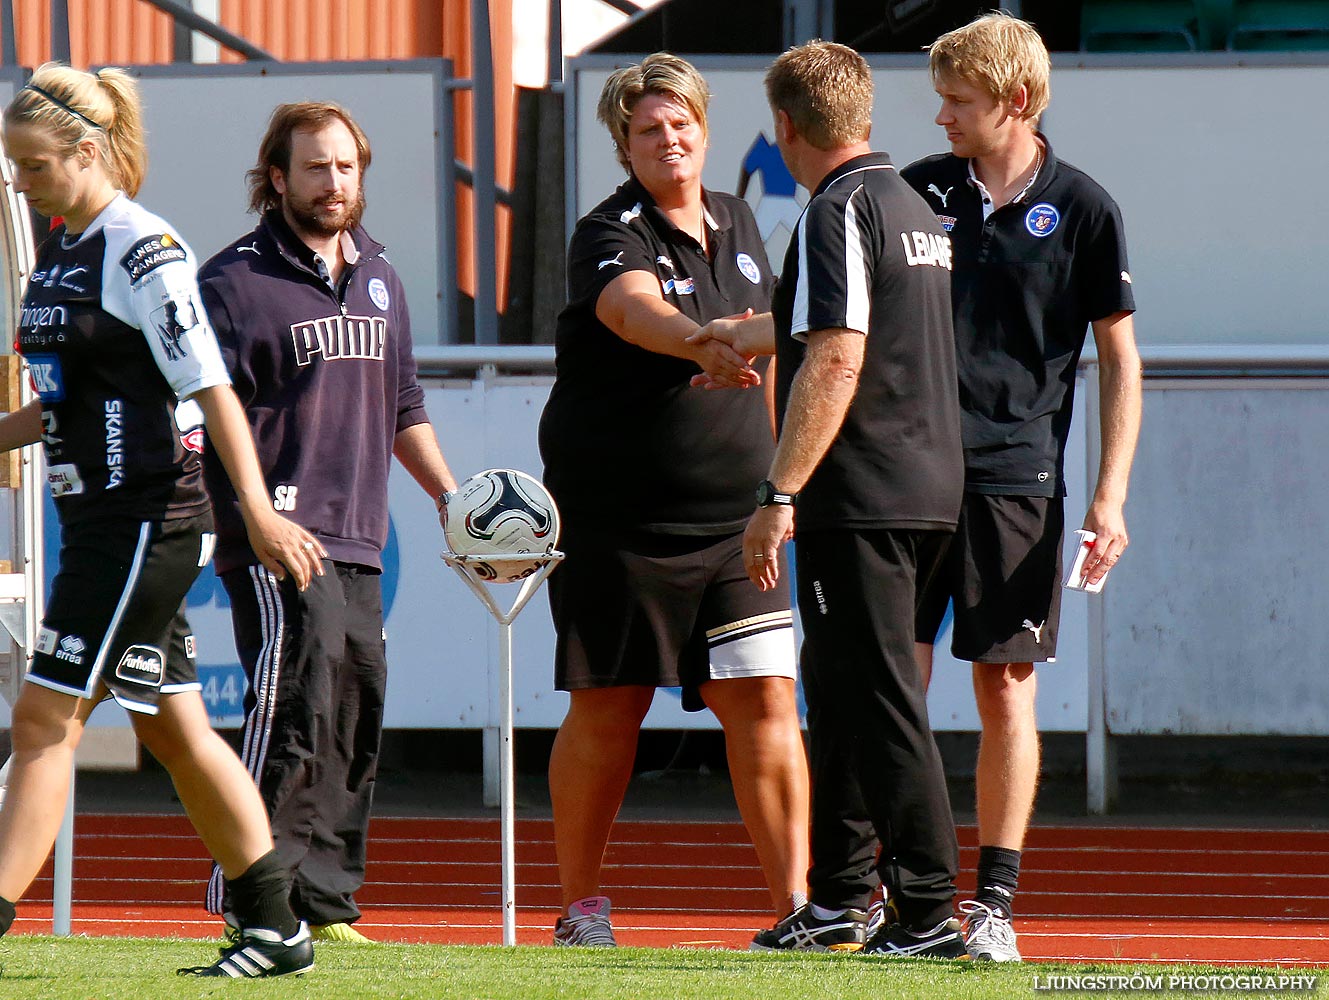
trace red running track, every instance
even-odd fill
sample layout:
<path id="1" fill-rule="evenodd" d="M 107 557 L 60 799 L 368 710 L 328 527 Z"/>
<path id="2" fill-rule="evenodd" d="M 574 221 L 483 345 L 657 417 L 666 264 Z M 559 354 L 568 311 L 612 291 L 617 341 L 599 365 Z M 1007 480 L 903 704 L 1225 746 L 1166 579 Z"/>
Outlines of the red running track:
<path id="1" fill-rule="evenodd" d="M 1022 953 L 1031 960 L 1191 962 L 1293 966 L 1329 965 L 1329 832 L 1044 826 L 1032 829 L 1024 856 L 1017 923 Z M 759 869 L 742 825 L 732 822 L 618 822 L 604 872 L 604 892 L 613 899 L 615 932 L 623 945 L 745 948 L 754 931 L 774 920 Z M 501 942 L 499 826 L 497 820 L 378 819 L 373 822 L 367 884 L 358 896 L 365 914 L 358 928 L 377 940 L 461 944 Z M 83 815 L 76 823 L 73 931 L 91 935 L 215 937 L 222 925 L 204 912 L 200 901 L 211 863 L 184 817 L 156 815 Z M 517 933 L 519 944 L 548 943 L 559 903 L 551 821 L 527 820 L 517 822 Z M 51 932 L 51 883 L 49 864 L 24 903 L 15 930 L 28 933 Z M 972 891 L 977 851 L 973 827 L 961 827 L 961 896 Z"/>

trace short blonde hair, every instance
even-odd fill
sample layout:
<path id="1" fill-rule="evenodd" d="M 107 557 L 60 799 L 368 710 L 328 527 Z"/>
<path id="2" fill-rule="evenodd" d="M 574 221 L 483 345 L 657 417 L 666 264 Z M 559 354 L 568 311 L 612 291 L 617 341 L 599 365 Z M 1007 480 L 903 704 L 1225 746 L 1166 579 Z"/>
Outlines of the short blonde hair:
<path id="1" fill-rule="evenodd" d="M 853 49 L 833 42 L 814 40 L 787 50 L 777 58 L 765 75 L 765 89 L 772 112 L 783 111 L 788 114 L 797 132 L 814 147 L 823 151 L 845 147 L 867 140 L 870 136 L 873 93 L 872 74 L 865 59 Z"/>
<path id="2" fill-rule="evenodd" d="M 1027 88 L 1028 103 L 1020 118 L 1036 126 L 1050 99 L 1050 58 L 1045 44 L 1033 25 L 1006 12 L 1000 11 L 983 15 L 964 26 L 940 36 L 929 48 L 929 68 L 934 83 L 947 76 L 979 87 L 996 100 L 1006 102 L 1013 100 L 1022 86 Z"/>
<path id="3" fill-rule="evenodd" d="M 59 151 L 66 157 L 73 156 L 79 143 L 86 140 L 94 141 L 101 150 L 112 182 L 130 197 L 136 196 L 146 175 L 147 155 L 142 118 L 142 108 L 136 83 L 124 70 L 105 68 L 93 73 L 75 69 L 59 63 L 49 62 L 40 66 L 4 111 L 4 122 L 35 127 L 50 135 Z"/>
<path id="4" fill-rule="evenodd" d="M 628 152 L 628 137 L 629 125 L 637 104 L 647 95 L 664 95 L 682 102 L 701 128 L 704 136 L 708 135 L 707 116 L 710 93 L 704 79 L 694 66 L 685 60 L 669 53 L 661 52 L 647 56 L 641 63 L 616 70 L 606 81 L 602 89 L 597 109 L 597 119 L 606 126 L 613 140 L 618 161 L 631 174 Z"/>

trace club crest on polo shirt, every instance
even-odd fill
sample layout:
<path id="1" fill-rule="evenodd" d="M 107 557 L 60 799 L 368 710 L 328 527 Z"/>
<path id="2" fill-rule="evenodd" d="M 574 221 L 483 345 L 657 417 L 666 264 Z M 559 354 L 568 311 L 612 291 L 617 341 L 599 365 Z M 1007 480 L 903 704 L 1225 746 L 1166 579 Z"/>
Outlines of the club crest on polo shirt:
<path id="1" fill-rule="evenodd" d="M 1025 217 L 1025 227 L 1030 234 L 1038 238 L 1042 238 L 1051 234 L 1056 228 L 1060 220 L 1060 214 L 1055 207 L 1047 203 L 1038 203 L 1030 208 Z"/>
<path id="2" fill-rule="evenodd" d="M 753 258 L 745 252 L 741 252 L 737 254 L 736 261 L 739 270 L 748 281 L 755 285 L 760 283 L 761 275 L 760 269 Z"/>
<path id="3" fill-rule="evenodd" d="M 374 277 L 369 280 L 367 288 L 369 296 L 374 305 L 383 311 L 387 311 L 390 303 L 389 293 L 385 282 L 380 277 Z"/>
<path id="4" fill-rule="evenodd" d="M 938 214 L 936 217 L 946 232 L 952 232 L 956 223 L 958 218 L 947 215 Z"/>
<path id="5" fill-rule="evenodd" d="M 164 671 L 164 658 L 160 648 L 144 645 L 131 645 L 126 651 L 117 665 L 115 673 L 117 678 L 133 683 L 156 687 L 161 687 Z"/>

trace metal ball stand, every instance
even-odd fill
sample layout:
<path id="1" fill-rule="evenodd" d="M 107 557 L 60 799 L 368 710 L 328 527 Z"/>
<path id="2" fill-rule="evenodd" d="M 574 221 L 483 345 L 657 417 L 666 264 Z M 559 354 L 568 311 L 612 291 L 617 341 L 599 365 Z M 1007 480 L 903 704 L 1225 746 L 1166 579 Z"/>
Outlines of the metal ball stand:
<path id="1" fill-rule="evenodd" d="M 468 556 L 445 552 L 441 557 L 451 566 L 488 609 L 499 624 L 500 670 L 499 700 L 500 705 L 499 752 L 500 778 L 500 820 L 502 871 L 501 901 L 502 911 L 503 945 L 516 945 L 515 894 L 515 784 L 513 740 L 512 659 L 512 623 L 564 556 L 562 552 L 550 551 L 542 554 Z M 506 612 L 496 601 L 488 585 L 477 574 L 473 564 L 483 563 L 501 566 L 505 563 L 527 562 L 538 562 L 538 569 L 522 581 L 518 594 Z"/>

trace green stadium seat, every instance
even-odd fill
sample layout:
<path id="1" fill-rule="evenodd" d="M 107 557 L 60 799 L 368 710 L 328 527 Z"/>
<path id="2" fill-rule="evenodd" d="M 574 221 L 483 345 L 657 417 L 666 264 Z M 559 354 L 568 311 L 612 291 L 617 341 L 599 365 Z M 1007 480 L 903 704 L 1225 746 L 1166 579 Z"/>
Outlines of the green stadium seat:
<path id="1" fill-rule="evenodd" d="M 1234 22 L 1234 12 L 1235 0 L 1195 0 L 1199 19 L 1199 30 L 1197 38 L 1200 50 L 1221 50 L 1226 48 Z"/>
<path id="2" fill-rule="evenodd" d="M 1228 49 L 1238 51 L 1300 51 L 1329 49 L 1329 4 L 1321 0 L 1236 0 L 1233 13 L 1233 26 L 1228 38 Z"/>
<path id="3" fill-rule="evenodd" d="M 1081 50 L 1091 52 L 1176 52 L 1193 51 L 1198 48 L 1199 18 L 1194 0 L 1085 0 L 1081 15 Z"/>

